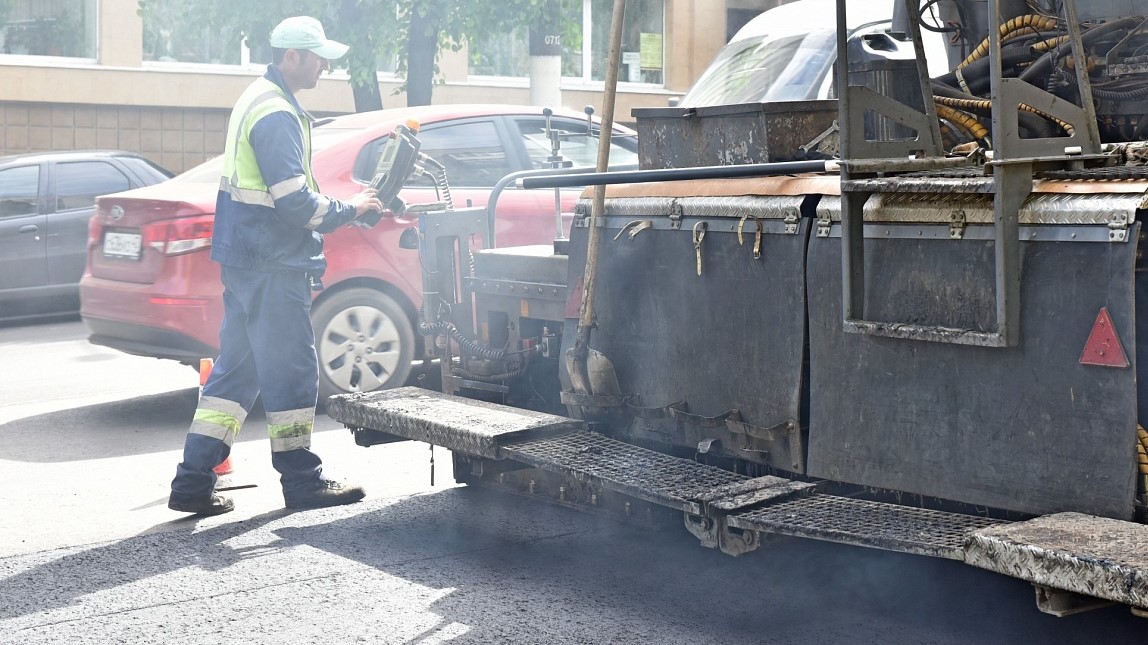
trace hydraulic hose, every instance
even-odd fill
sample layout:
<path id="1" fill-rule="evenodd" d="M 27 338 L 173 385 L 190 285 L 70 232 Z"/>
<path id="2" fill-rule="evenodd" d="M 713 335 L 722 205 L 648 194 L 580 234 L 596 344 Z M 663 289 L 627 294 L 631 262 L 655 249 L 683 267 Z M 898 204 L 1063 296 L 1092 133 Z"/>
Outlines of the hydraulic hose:
<path id="1" fill-rule="evenodd" d="M 1123 91 L 1106 90 L 1093 87 L 1092 91 L 1094 98 L 1097 98 L 1106 100 L 1125 101 L 1139 100 L 1148 98 L 1148 86 L 1133 90 Z"/>
<path id="2" fill-rule="evenodd" d="M 1070 37 L 1066 35 L 1062 35 L 1039 42 L 1032 45 L 1032 50 L 1043 53 L 1047 52 L 1069 41 Z"/>
<path id="3" fill-rule="evenodd" d="M 981 58 L 959 71 L 974 94 L 988 92 L 991 80 L 991 75 L 989 67 L 990 58 Z M 1034 59 L 1033 55 L 1028 47 L 1014 45 L 1004 49 L 1002 53 L 1002 70 L 1009 70 L 1021 63 L 1026 63 Z M 955 89 L 960 87 L 956 70 L 937 77 L 933 80 Z"/>
<path id="4" fill-rule="evenodd" d="M 458 343 L 460 348 L 470 355 L 479 358 L 491 360 L 500 360 L 506 356 L 505 350 L 493 348 L 483 344 L 479 341 L 468 336 L 458 329 L 456 325 L 447 321 L 440 321 L 433 323 L 429 323 L 420 314 L 417 323 L 420 334 L 424 335 L 447 334 Z"/>
<path id="5" fill-rule="evenodd" d="M 1035 80 L 1047 77 L 1051 73 L 1054 60 L 1064 53 L 1066 49 L 1071 49 L 1071 45 L 1066 42 L 1051 49 L 1040 57 L 1029 68 L 1022 72 L 1019 78 L 1031 84 L 1037 85 Z M 1123 18 L 1099 25 L 1083 33 L 1081 39 L 1083 45 L 1087 46 L 1093 43 L 1102 36 L 1112 32 L 1137 26 L 1142 22 L 1142 18 Z"/>
<path id="6" fill-rule="evenodd" d="M 986 141 L 989 137 L 989 131 L 973 116 L 942 104 L 936 104 L 937 116 L 948 121 L 973 138 L 979 141 Z"/>
<path id="7" fill-rule="evenodd" d="M 992 104 L 990 99 L 965 99 L 940 96 L 934 96 L 934 101 L 939 104 L 960 110 L 973 111 L 991 111 Z M 1057 124 L 1069 137 L 1076 131 L 1073 125 L 1024 103 L 1017 105 L 1020 111 L 1036 115 Z"/>
<path id="8" fill-rule="evenodd" d="M 1148 435 L 1143 426 L 1138 426 L 1137 434 L 1138 438 L 1137 449 L 1139 470 L 1142 475 L 1148 475 Z"/>
<path id="9" fill-rule="evenodd" d="M 1029 14 L 1013 18 L 998 27 L 1002 44 L 1022 31 L 1043 31 L 1055 28 L 1058 22 L 1056 18 L 1045 16 Z M 990 46 L 990 39 L 986 38 L 964 61 L 958 65 L 956 69 L 963 69 L 988 54 Z"/>
<path id="10" fill-rule="evenodd" d="M 519 376 L 525 372 L 528 365 L 528 361 L 523 361 L 519 367 L 506 372 L 496 374 L 484 375 L 480 375 L 460 367 L 455 367 L 451 370 L 454 375 L 469 380 L 488 382 L 502 381 Z"/>
<path id="11" fill-rule="evenodd" d="M 1138 437 L 1137 446 L 1137 452 L 1138 468 L 1140 476 L 1139 487 L 1142 502 L 1148 503 L 1148 435 L 1143 426 L 1138 425 L 1137 432 Z"/>
<path id="12" fill-rule="evenodd" d="M 1046 120 L 1027 112 L 1018 112 L 1018 125 L 1028 137 L 1045 138 L 1056 136 L 1053 124 Z M 982 98 L 942 84 L 934 80 L 932 87 L 934 98 L 942 97 L 967 101 L 981 101 Z M 974 111 L 990 112 L 987 108 L 983 110 L 978 106 Z"/>

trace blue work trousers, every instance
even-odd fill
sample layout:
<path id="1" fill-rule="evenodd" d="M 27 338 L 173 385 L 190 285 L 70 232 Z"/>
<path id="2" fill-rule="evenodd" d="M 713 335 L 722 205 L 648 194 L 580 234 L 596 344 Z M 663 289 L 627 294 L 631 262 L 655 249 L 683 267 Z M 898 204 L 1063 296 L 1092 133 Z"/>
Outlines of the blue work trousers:
<path id="1" fill-rule="evenodd" d="M 172 496 L 188 499 L 201 499 L 210 496 L 217 479 L 213 469 L 229 456 L 231 447 L 247 415 L 260 395 L 267 418 L 272 450 L 272 464 L 279 473 L 285 495 L 314 486 L 321 478 L 322 462 L 309 448 L 317 400 L 318 373 L 313 330 L 310 319 L 311 291 L 307 274 L 300 271 L 266 272 L 223 266 L 224 318 L 220 333 L 220 353 L 202 392 L 197 412 L 185 441 L 184 455 L 172 484 Z"/>

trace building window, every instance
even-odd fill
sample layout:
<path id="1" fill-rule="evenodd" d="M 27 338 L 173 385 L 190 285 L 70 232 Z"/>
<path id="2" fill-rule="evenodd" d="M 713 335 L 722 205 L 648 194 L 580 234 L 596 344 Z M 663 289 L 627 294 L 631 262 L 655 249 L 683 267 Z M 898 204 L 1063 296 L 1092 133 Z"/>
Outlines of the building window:
<path id="1" fill-rule="evenodd" d="M 131 188 L 130 182 L 124 173 L 110 164 L 102 161 L 60 162 L 56 167 L 56 212 L 94 207 L 97 197 L 117 192 L 125 191 Z"/>
<path id="2" fill-rule="evenodd" d="M 0 3 L 0 40 L 3 54 L 87 58 L 94 59 L 96 55 L 96 34 L 97 0 L 8 0 Z"/>
<path id="3" fill-rule="evenodd" d="M 529 28 L 520 26 L 509 32 L 501 31 L 487 34 L 475 39 L 469 49 L 468 74 L 477 76 L 526 77 L 529 73 Z"/>
<path id="4" fill-rule="evenodd" d="M 562 76 L 583 81 L 604 81 L 605 73 L 613 0 L 560 0 L 562 22 L 559 27 L 562 44 Z M 628 0 L 626 8 L 623 33 L 620 81 L 660 85 L 664 83 L 664 0 Z M 470 58 L 468 71 L 470 75 L 523 77 L 529 74 L 529 30 L 524 26 L 513 31 L 490 34 L 472 39 L 469 45 Z"/>
<path id="5" fill-rule="evenodd" d="M 619 81 L 626 82 L 662 84 L 664 80 L 664 0 L 628 0 L 623 27 Z M 604 80 L 608 55 L 613 4 L 613 0 L 584 0 L 591 35 L 589 47 L 583 46 L 584 66 L 591 69 L 591 80 Z"/>
<path id="6" fill-rule="evenodd" d="M 242 63 L 242 31 L 236 27 L 225 28 L 211 27 L 204 24 L 189 29 L 188 9 L 182 0 L 149 0 L 142 15 L 143 25 L 143 61 L 238 65 Z"/>

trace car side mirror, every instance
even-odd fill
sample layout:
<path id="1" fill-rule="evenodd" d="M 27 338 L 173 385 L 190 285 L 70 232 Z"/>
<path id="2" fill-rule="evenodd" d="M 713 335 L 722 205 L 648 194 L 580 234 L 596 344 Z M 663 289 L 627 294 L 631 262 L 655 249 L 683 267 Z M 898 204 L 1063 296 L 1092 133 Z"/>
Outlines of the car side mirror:
<path id="1" fill-rule="evenodd" d="M 399 247 L 403 249 L 416 250 L 419 248 L 420 240 L 420 235 L 417 227 L 412 226 L 405 229 L 401 234 L 399 240 Z"/>

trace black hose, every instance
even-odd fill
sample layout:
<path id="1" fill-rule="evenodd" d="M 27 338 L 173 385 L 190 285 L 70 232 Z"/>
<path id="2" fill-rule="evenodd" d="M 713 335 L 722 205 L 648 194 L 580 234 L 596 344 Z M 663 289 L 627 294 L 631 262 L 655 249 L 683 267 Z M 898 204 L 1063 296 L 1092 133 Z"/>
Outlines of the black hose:
<path id="1" fill-rule="evenodd" d="M 1094 98 L 1106 100 L 1125 101 L 1138 100 L 1148 98 L 1148 86 L 1131 90 L 1123 91 L 1105 90 L 1100 88 L 1092 87 L 1092 93 Z"/>
<path id="2" fill-rule="evenodd" d="M 521 367 L 503 373 L 487 375 L 479 375 L 460 367 L 456 367 L 452 368 L 452 374 L 468 380 L 484 382 L 497 382 L 502 381 L 522 375 L 526 371 L 527 363 L 524 361 Z"/>
<path id="3" fill-rule="evenodd" d="M 1056 136 L 1059 131 L 1058 126 L 1052 122 L 1037 115 L 1022 111 L 1018 113 L 1018 124 L 1025 138 L 1048 138 Z M 934 82 L 931 87 L 934 95 L 950 98 L 968 100 L 985 101 L 989 100 Z M 984 114 L 985 110 L 972 110 Z"/>
<path id="4" fill-rule="evenodd" d="M 1067 41 L 1044 54 L 1018 77 L 1033 85 L 1038 85 L 1035 80 L 1047 77 L 1052 71 L 1054 60 L 1067 53 L 1071 52 L 1071 41 Z M 1133 17 L 1116 20 L 1096 26 L 1081 35 L 1082 44 L 1086 47 L 1094 42 L 1102 36 L 1117 30 L 1131 28 L 1137 26 L 1143 22 L 1142 18 Z"/>
<path id="5" fill-rule="evenodd" d="M 991 82 L 990 59 L 986 57 L 978 60 L 965 67 L 961 71 L 966 83 L 974 94 L 988 92 Z M 1020 63 L 1031 61 L 1034 57 L 1029 48 L 1021 46 L 1012 48 L 1006 47 L 1002 52 L 1002 70 L 1010 70 Z M 951 72 L 937 77 L 933 80 L 955 89 L 959 89 L 960 85 L 955 72 Z"/>
<path id="6" fill-rule="evenodd" d="M 442 334 L 447 334 L 459 344 L 460 349 L 467 354 L 481 359 L 498 360 L 504 358 L 506 354 L 505 350 L 492 348 L 466 335 L 453 324 L 447 321 L 440 321 L 433 323 L 429 323 L 420 315 L 417 321 L 417 326 L 420 334 L 427 336 Z"/>

